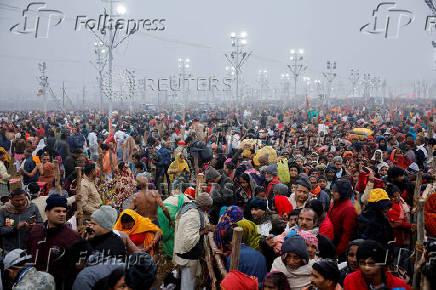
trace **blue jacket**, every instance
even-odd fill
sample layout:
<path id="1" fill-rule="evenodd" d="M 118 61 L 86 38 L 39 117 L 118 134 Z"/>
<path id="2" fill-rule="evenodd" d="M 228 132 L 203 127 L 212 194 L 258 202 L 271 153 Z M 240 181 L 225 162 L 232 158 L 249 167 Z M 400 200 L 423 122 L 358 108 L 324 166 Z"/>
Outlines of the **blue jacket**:
<path id="1" fill-rule="evenodd" d="M 262 284 L 264 278 L 268 272 L 267 267 L 267 263 L 265 257 L 259 252 L 250 247 L 246 246 L 245 244 L 241 244 L 240 259 L 238 269 L 241 272 L 249 276 L 254 276 L 258 278 L 259 284 Z M 226 267 L 229 271 L 231 258 L 231 253 L 227 259 Z"/>
<path id="2" fill-rule="evenodd" d="M 171 151 L 166 148 L 163 147 L 158 150 L 159 160 L 157 163 L 157 167 L 166 168 L 168 168 L 171 162 Z"/>

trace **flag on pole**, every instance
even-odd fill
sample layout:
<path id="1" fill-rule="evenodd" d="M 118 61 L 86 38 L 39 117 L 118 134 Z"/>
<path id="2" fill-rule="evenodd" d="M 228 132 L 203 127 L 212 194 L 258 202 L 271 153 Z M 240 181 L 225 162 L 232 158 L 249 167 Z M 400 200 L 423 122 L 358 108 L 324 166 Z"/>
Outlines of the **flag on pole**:
<path id="1" fill-rule="evenodd" d="M 306 106 L 309 107 L 309 98 L 310 97 L 306 96 Z"/>

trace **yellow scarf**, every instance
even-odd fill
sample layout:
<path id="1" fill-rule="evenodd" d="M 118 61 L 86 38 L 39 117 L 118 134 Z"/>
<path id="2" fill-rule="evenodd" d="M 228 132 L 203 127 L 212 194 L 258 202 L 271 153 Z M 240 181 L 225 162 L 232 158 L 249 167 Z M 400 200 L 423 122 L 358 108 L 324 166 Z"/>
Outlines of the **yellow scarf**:
<path id="1" fill-rule="evenodd" d="M 113 229 L 125 232 L 129 236 L 142 233 L 146 233 L 144 241 L 144 248 L 150 245 L 154 237 L 154 231 L 158 231 L 162 232 L 160 228 L 151 222 L 151 220 L 142 216 L 133 210 L 129 209 L 125 209 L 120 215 Z M 123 229 L 121 222 L 121 217 L 125 214 L 127 214 L 133 218 L 135 222 L 134 226 L 130 229 Z M 152 248 L 149 253 L 154 256 L 154 250 Z"/>
<path id="2" fill-rule="evenodd" d="M 8 163 L 12 162 L 11 161 L 11 158 L 7 151 L 2 147 L 0 145 L 0 151 L 4 152 L 5 156 L 5 160 L 4 161 Z"/>
<path id="3" fill-rule="evenodd" d="M 169 174 L 171 183 L 175 179 L 185 168 L 187 172 L 190 173 L 190 170 L 188 164 L 184 158 L 182 161 L 181 156 L 182 152 L 180 152 L 176 154 L 175 161 L 172 162 L 167 170 L 170 171 L 178 168 L 179 172 L 175 174 Z"/>

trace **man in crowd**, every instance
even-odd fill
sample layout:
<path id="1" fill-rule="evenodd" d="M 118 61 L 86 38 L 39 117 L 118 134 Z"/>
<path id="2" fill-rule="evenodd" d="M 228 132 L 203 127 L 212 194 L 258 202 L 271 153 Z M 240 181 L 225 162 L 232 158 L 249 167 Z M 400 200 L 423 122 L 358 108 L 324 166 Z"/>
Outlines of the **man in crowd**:
<path id="1" fill-rule="evenodd" d="M 410 289 L 410 286 L 408 285 L 401 279 L 392 275 L 387 266 L 387 259 L 386 250 L 383 246 L 376 242 L 371 240 L 365 240 L 359 246 L 357 252 L 357 258 L 359 265 L 359 270 L 356 271 L 350 274 L 345 278 L 344 285 L 344 289 L 378 289 L 382 287 L 386 287 L 389 289 L 397 288 Z"/>
<path id="2" fill-rule="evenodd" d="M 37 271 L 37 269 L 31 265 L 32 256 L 27 254 L 24 250 L 20 249 L 15 249 L 6 255 L 3 261 L 4 270 L 6 271 L 8 280 L 12 286 L 13 290 L 35 289 L 36 290 L 55 290 L 55 282 L 53 276 L 45 272 L 41 271 Z M 5 289 L 6 287 L 11 285 L 5 285 Z"/>
<path id="3" fill-rule="evenodd" d="M 206 193 L 200 193 L 195 200 L 196 201 L 185 203 L 176 216 L 175 234 L 174 255 L 173 262 L 177 265 L 181 267 L 181 289 L 191 290 L 195 289 L 197 279 L 201 272 L 199 259 L 204 253 L 204 237 L 210 230 L 208 223 L 207 212 L 213 202 L 209 195 Z"/>
<path id="4" fill-rule="evenodd" d="M 37 224 L 42 223 L 42 219 L 38 209 L 35 205 L 28 200 L 26 192 L 21 189 L 13 190 L 10 195 L 10 199 L 0 211 L 0 235 L 2 239 L 3 250 L 7 253 L 17 248 L 26 249 L 27 245 L 28 234 L 32 227 Z"/>
<path id="5" fill-rule="evenodd" d="M 126 248 L 121 238 L 112 231 L 118 217 L 118 213 L 116 209 L 108 206 L 102 206 L 91 215 L 91 220 L 88 227 L 87 236 L 92 249 L 101 253 L 101 257 L 104 259 L 112 258 L 121 259 L 126 256 Z"/>
<path id="6" fill-rule="evenodd" d="M 342 288 L 339 283 L 340 276 L 340 272 L 337 265 L 334 261 L 330 260 L 321 260 L 312 265 L 312 273 L 310 279 L 312 287 L 313 286 L 320 290 L 341 290 Z M 308 289 L 310 288 L 305 288 Z"/>
<path id="7" fill-rule="evenodd" d="M 87 162 L 85 166 L 83 173 L 84 173 L 81 182 L 80 196 L 77 196 L 76 199 L 78 198 L 81 200 L 83 209 L 84 219 L 89 219 L 92 213 L 100 207 L 102 203 L 101 197 L 97 189 L 95 184 L 96 174 L 95 163 L 91 163 Z"/>
<path id="8" fill-rule="evenodd" d="M 35 225 L 30 231 L 27 244 L 27 251 L 31 254 L 37 270 L 47 272 L 54 276 L 56 283 L 57 289 L 62 289 L 68 285 L 62 285 L 65 280 L 66 274 L 65 270 L 66 266 L 66 251 L 72 243 L 80 239 L 79 234 L 66 225 L 67 199 L 63 196 L 55 194 L 48 197 L 46 201 L 45 213 L 48 219 L 45 223 Z"/>

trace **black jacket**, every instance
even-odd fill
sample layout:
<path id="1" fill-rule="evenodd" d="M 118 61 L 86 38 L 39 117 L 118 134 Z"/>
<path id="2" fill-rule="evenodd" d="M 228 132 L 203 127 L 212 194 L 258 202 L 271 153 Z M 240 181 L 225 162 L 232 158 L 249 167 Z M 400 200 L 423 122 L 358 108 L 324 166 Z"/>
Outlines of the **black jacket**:
<path id="1" fill-rule="evenodd" d="M 124 244 L 121 238 L 112 231 L 108 233 L 94 238 L 89 240 L 89 242 L 93 250 L 103 253 L 104 258 L 109 257 L 115 257 L 118 259 L 123 259 L 126 255 L 126 249 Z"/>
<path id="2" fill-rule="evenodd" d="M 211 208 L 209 214 L 211 224 L 217 224 L 219 219 L 219 213 L 222 206 L 228 206 L 234 204 L 233 183 L 230 178 L 222 175 L 219 183 L 213 185 L 211 190 L 210 195 L 213 200 L 213 204 Z"/>

